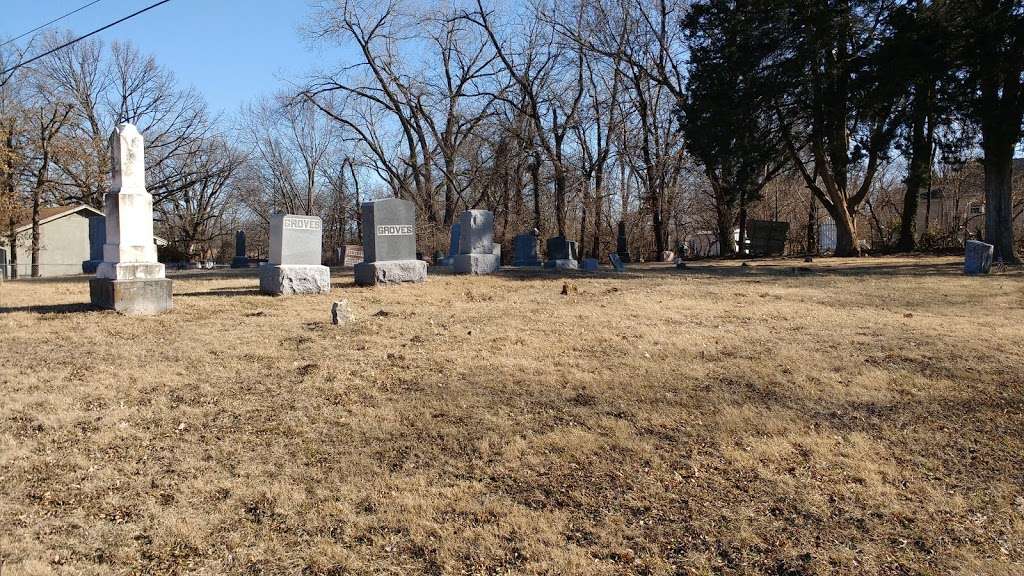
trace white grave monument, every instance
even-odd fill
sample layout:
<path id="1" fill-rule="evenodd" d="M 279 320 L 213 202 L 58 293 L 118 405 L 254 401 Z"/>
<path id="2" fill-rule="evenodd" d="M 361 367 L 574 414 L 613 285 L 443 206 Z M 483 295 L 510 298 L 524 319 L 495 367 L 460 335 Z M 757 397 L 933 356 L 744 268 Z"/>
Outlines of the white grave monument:
<path id="1" fill-rule="evenodd" d="M 459 229 L 460 233 L 458 250 L 458 254 L 453 258 L 451 268 L 455 274 L 471 274 L 482 275 L 496 272 L 500 267 L 500 244 L 493 243 L 493 213 L 487 210 L 466 210 L 461 215 L 459 221 Z"/>
<path id="2" fill-rule="evenodd" d="M 90 297 L 94 305 L 126 314 L 142 315 L 162 313 L 172 308 L 171 281 L 165 278 L 165 267 L 157 259 L 157 249 L 154 242 L 152 197 L 145 188 L 144 139 L 133 124 L 125 123 L 117 126 L 110 138 L 112 173 L 112 186 L 104 198 L 105 206 L 106 242 L 103 247 L 103 262 L 98 265 L 95 278 L 90 279 Z"/>
<path id="3" fill-rule="evenodd" d="M 321 264 L 322 252 L 322 221 L 319 217 L 287 214 L 275 214 L 270 217 L 270 244 L 269 263 L 260 269 L 260 288 L 262 292 L 273 295 L 312 294 L 328 293 L 331 289 L 329 268 Z"/>

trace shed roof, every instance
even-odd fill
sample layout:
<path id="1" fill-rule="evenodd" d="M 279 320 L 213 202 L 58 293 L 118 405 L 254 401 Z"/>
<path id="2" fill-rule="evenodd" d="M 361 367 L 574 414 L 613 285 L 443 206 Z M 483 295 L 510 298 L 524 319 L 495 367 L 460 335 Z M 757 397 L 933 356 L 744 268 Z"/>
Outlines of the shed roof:
<path id="1" fill-rule="evenodd" d="M 104 213 L 91 206 L 83 204 L 69 206 L 43 207 L 39 209 L 39 225 L 55 220 L 68 215 L 82 211 L 93 212 L 95 215 L 104 216 Z M 18 223 L 15 229 L 15 233 L 20 233 L 31 228 L 32 224 L 31 215 L 28 218 Z"/>

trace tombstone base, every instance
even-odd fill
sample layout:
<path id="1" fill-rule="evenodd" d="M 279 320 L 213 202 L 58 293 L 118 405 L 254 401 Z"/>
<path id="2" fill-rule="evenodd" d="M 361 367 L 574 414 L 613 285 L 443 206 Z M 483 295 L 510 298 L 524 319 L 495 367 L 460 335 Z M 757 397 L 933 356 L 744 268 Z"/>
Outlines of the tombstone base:
<path id="1" fill-rule="evenodd" d="M 93 305 L 101 308 L 110 309 L 122 314 L 131 315 L 154 315 L 169 311 L 172 307 L 172 281 L 166 278 L 156 279 L 130 280 L 115 280 L 104 278 L 90 278 L 90 298 Z"/>
<path id="2" fill-rule="evenodd" d="M 233 268 L 249 268 L 249 261 L 248 257 L 234 257 L 231 262 L 230 267 Z"/>
<path id="3" fill-rule="evenodd" d="M 260 289 L 263 293 L 273 295 L 315 294 L 329 293 L 331 287 L 329 267 L 320 265 L 269 265 L 260 268 Z"/>
<path id="4" fill-rule="evenodd" d="M 427 275 L 427 262 L 420 260 L 398 260 L 396 261 L 364 262 L 354 266 L 355 284 L 362 286 L 367 286 L 379 284 L 394 284 L 406 282 L 412 282 L 416 283 L 424 281 Z"/>
<path id="5" fill-rule="evenodd" d="M 539 260 L 517 260 L 513 262 L 513 266 L 520 267 L 540 267 L 544 264 Z"/>
<path id="6" fill-rule="evenodd" d="M 587 258 L 582 261 L 583 264 L 582 269 L 586 271 L 599 271 L 599 261 L 594 258 Z"/>
<path id="7" fill-rule="evenodd" d="M 452 265 L 453 272 L 457 274 L 466 274 L 481 275 L 490 274 L 498 271 L 500 267 L 500 255 L 494 254 L 462 254 L 454 257 Z"/>
<path id="8" fill-rule="evenodd" d="M 548 268 L 552 268 L 558 270 L 575 270 L 579 269 L 578 261 L 574 259 L 557 259 L 553 260 L 548 260 L 543 267 Z"/>

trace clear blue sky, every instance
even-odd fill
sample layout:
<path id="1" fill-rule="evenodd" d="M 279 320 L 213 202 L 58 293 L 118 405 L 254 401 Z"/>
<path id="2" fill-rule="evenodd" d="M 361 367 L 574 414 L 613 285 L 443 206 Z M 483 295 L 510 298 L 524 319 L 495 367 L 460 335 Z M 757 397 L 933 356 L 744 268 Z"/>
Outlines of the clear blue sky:
<path id="1" fill-rule="evenodd" d="M 310 8 L 305 0 L 172 0 L 168 3 L 97 35 L 106 42 L 114 40 L 131 41 L 145 53 L 153 55 L 159 64 L 173 71 L 180 83 L 193 86 L 206 97 L 213 114 L 222 111 L 230 116 L 238 107 L 262 94 L 269 94 L 288 85 L 282 79 L 299 81 L 324 61 L 325 55 L 311 50 L 299 32 L 310 14 Z M 5 41 L 85 4 L 90 0 L 0 0 L 0 37 Z M 71 30 L 76 36 L 91 31 L 151 4 L 157 0 L 101 0 L 100 2 L 57 23 L 51 28 Z M 338 51 L 332 49 L 330 58 L 338 59 Z M 18 41 L 22 47 L 30 38 Z"/>

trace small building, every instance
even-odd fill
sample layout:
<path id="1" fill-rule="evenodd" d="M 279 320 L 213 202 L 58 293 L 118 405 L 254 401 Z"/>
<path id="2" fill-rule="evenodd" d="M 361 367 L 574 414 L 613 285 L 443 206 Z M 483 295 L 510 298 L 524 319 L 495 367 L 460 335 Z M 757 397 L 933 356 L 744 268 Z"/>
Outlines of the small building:
<path id="1" fill-rule="evenodd" d="M 40 236 L 39 247 L 39 276 L 44 277 L 63 276 L 94 272 L 97 265 L 102 261 L 106 232 L 105 213 L 87 205 L 69 206 L 40 208 L 39 219 Z M 15 230 L 16 244 L 13 248 L 9 246 L 9 235 L 5 234 L 0 240 L 0 278 L 8 279 L 13 276 L 11 266 L 13 251 L 17 251 L 17 277 L 24 278 L 31 276 L 31 247 L 32 223 L 30 218 L 17 224 Z M 155 236 L 154 240 L 158 245 L 163 241 Z"/>

